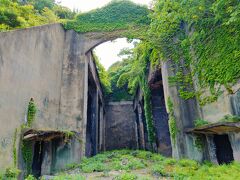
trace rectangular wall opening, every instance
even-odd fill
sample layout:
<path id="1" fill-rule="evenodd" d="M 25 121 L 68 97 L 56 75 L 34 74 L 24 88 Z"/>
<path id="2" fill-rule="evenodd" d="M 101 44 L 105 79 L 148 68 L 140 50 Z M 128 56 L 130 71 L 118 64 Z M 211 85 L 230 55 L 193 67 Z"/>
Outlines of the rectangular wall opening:
<path id="1" fill-rule="evenodd" d="M 216 153 L 217 159 L 219 164 L 227 164 L 231 163 L 234 159 L 233 155 L 233 151 L 231 145 L 228 135 L 214 135 L 214 141 L 216 149 Z"/>
<path id="2" fill-rule="evenodd" d="M 91 71 L 89 68 L 88 86 L 88 95 L 87 114 L 87 119 L 86 138 L 86 156 L 88 157 L 96 155 L 97 151 L 97 121 L 98 115 L 96 114 L 97 110 L 96 97 L 97 99 L 96 85 L 92 76 Z"/>
<path id="3" fill-rule="evenodd" d="M 171 156 L 172 154 L 171 143 L 169 129 L 168 121 L 169 119 L 165 103 L 164 90 L 163 86 L 162 79 L 161 69 L 159 69 L 155 71 L 153 76 L 151 80 L 150 81 L 151 95 L 152 111 L 153 117 L 156 133 L 156 142 L 158 150 L 158 152 L 166 156 Z"/>
<path id="4" fill-rule="evenodd" d="M 44 151 L 43 150 L 44 146 L 44 142 L 40 141 L 36 141 L 38 142 L 35 142 L 34 149 L 33 159 L 32 166 L 32 173 L 36 178 L 37 176 L 37 178 L 41 176 L 41 171 L 43 159 L 43 155 Z"/>

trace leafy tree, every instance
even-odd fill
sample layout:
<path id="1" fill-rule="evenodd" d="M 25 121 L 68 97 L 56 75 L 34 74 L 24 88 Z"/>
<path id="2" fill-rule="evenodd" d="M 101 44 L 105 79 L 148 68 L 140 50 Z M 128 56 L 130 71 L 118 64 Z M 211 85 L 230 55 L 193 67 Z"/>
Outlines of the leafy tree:
<path id="1" fill-rule="evenodd" d="M 16 12 L 12 12 L 6 9 L 2 9 L 1 7 L 0 12 L 0 23 L 14 28 L 20 26 L 20 21 L 18 20 L 18 16 Z"/>
<path id="2" fill-rule="evenodd" d="M 114 101 L 128 100 L 132 100 L 134 98 L 128 92 L 128 86 L 126 82 L 122 87 L 118 87 L 117 84 L 119 78 L 122 74 L 127 72 L 131 69 L 128 68 L 131 68 L 131 63 L 128 61 L 131 61 L 131 59 L 125 59 L 123 60 L 115 63 L 108 69 L 109 77 L 110 75 L 112 93 L 109 96 L 109 100 Z"/>
<path id="3" fill-rule="evenodd" d="M 77 12 L 71 11 L 69 8 L 57 5 L 56 4 L 53 8 L 54 13 L 61 19 L 73 19 L 75 16 Z"/>
<path id="4" fill-rule="evenodd" d="M 45 8 L 52 9 L 53 9 L 53 8 L 55 4 L 55 0 L 27 0 L 27 3 L 31 3 L 34 7 L 36 10 L 41 11 Z"/>
<path id="5" fill-rule="evenodd" d="M 99 59 L 95 53 L 92 55 L 94 56 L 94 60 L 96 64 L 97 69 L 99 76 L 100 82 L 103 88 L 104 95 L 109 95 L 107 94 L 111 93 L 111 84 L 109 76 L 103 65 L 100 63 Z"/>
<path id="6" fill-rule="evenodd" d="M 37 1 L 35 0 L 23 1 L 1 0 L 0 1 L 0 31 L 4 31 L 18 28 L 22 28 L 52 23 L 60 22 L 61 17 L 62 18 L 73 18 L 75 13 L 68 9 L 57 4 L 55 4 L 54 1 Z M 43 8 L 38 8 L 38 6 L 36 10 L 36 3 L 40 3 L 45 4 Z M 53 3 L 54 6 L 50 5 Z"/>

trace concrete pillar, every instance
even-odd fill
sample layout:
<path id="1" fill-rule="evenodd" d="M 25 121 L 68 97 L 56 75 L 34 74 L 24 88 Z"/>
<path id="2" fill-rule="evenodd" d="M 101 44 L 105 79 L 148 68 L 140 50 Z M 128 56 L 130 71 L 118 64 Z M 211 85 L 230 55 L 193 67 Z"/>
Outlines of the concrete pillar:
<path id="1" fill-rule="evenodd" d="M 184 158 L 186 157 L 194 159 L 194 157 L 190 157 L 192 152 L 188 152 L 188 146 L 194 146 L 194 144 L 189 141 L 188 140 L 188 135 L 184 132 L 186 128 L 190 128 L 194 127 L 194 120 L 195 120 L 200 117 L 199 107 L 196 99 L 194 98 L 187 100 L 182 99 L 179 94 L 178 91 L 180 88 L 180 84 L 172 85 L 169 83 L 168 78 L 176 75 L 176 70 L 174 70 L 174 69 L 179 67 L 179 63 L 177 66 L 173 61 L 169 60 L 167 61 L 162 61 L 161 63 L 163 82 L 165 101 L 166 105 L 169 97 L 170 97 L 173 103 L 174 107 L 174 115 L 176 120 L 177 128 L 177 136 L 175 141 L 176 143 L 174 144 L 172 139 L 172 145 L 173 157 L 178 158 Z M 187 70 L 186 68 L 184 73 L 188 73 L 188 68 Z M 181 64 L 183 65 L 184 63 L 182 60 Z M 167 109 L 167 110 L 169 114 L 169 109 Z M 192 144 L 187 144 L 190 143 Z"/>
<path id="2" fill-rule="evenodd" d="M 145 149 L 145 144 L 144 131 L 144 127 L 143 123 L 142 114 L 142 112 L 143 114 L 142 109 L 140 104 L 137 105 L 138 112 L 139 126 L 139 130 L 140 134 L 139 132 L 140 136 L 140 147 L 141 149 Z"/>
<path id="3" fill-rule="evenodd" d="M 88 59 L 86 58 L 85 58 L 84 75 L 84 87 L 83 85 L 84 91 L 84 99 L 83 114 L 82 129 L 81 127 L 82 131 L 82 155 L 85 155 L 86 154 L 85 150 L 86 152 L 86 137 L 87 139 L 86 135 L 87 129 L 86 131 L 87 125 L 87 116 L 88 100 L 88 75 L 89 71 L 88 67 L 89 67 L 88 63 Z"/>
<path id="4" fill-rule="evenodd" d="M 208 157 L 210 161 L 214 163 L 214 164 L 218 164 L 218 162 L 216 154 L 216 149 L 213 137 L 212 135 L 208 135 L 206 136 L 207 142 L 207 150 L 209 157 Z"/>
<path id="5" fill-rule="evenodd" d="M 229 134 L 229 138 L 233 151 L 233 156 L 235 161 L 240 161 L 240 133 L 231 133 Z"/>
<path id="6" fill-rule="evenodd" d="M 100 134 L 99 141 L 100 139 L 99 144 L 99 151 L 103 151 L 104 147 L 104 141 L 103 143 L 104 137 L 104 121 L 103 117 L 104 119 L 103 114 L 103 108 L 101 103 L 100 109 L 100 113 L 99 111 L 100 115 L 100 122 L 99 120 L 100 124 L 100 129 L 99 136 Z"/>
<path id="7" fill-rule="evenodd" d="M 45 142 L 44 145 L 43 154 L 44 152 L 43 159 L 41 167 L 41 174 L 43 175 L 47 175 L 51 174 L 52 160 L 53 157 L 51 156 L 53 155 L 52 150 L 52 143 L 51 141 L 49 142 Z"/>
<path id="8" fill-rule="evenodd" d="M 99 125 L 99 121 L 98 117 L 99 118 L 98 114 L 99 108 L 99 93 L 100 92 L 96 91 L 95 98 L 96 110 L 95 108 L 96 113 L 95 114 L 95 119 L 94 117 L 96 124 L 96 142 L 95 146 L 96 150 L 96 155 L 99 151 L 99 144 L 100 142 L 98 141 L 99 129 L 100 123 Z"/>

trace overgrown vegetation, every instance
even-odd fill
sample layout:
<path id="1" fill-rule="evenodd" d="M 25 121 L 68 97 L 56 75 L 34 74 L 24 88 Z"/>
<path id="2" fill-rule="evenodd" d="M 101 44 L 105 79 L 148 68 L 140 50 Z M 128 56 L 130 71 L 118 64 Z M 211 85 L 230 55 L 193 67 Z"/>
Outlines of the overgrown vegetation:
<path id="1" fill-rule="evenodd" d="M 195 148 L 196 146 L 199 151 L 203 151 L 205 145 L 204 142 L 205 138 L 204 135 L 195 135 L 194 140 L 194 142 Z"/>
<path id="2" fill-rule="evenodd" d="M 194 121 L 194 125 L 195 127 L 199 127 L 209 124 L 209 122 L 203 119 L 199 119 L 201 118 L 197 119 Z"/>
<path id="3" fill-rule="evenodd" d="M 99 59 L 95 53 L 93 53 L 94 59 L 97 69 L 99 76 L 100 82 L 102 86 L 104 94 L 105 94 L 105 96 L 112 92 L 111 85 L 111 83 L 110 78 L 108 73 L 104 67 L 100 62 Z"/>
<path id="4" fill-rule="evenodd" d="M 138 87 L 143 91 L 144 99 L 144 111 L 146 119 L 148 133 L 148 137 L 149 141 L 152 145 L 155 141 L 155 132 L 153 119 L 152 114 L 151 96 L 151 92 L 149 88 L 147 77 L 147 75 L 149 68 L 150 61 L 154 59 L 155 58 L 154 53 L 155 55 L 155 51 L 149 46 L 149 44 L 143 42 L 139 42 L 141 43 L 138 43 L 129 57 L 130 60 L 128 66 L 129 66 L 128 71 L 124 72 L 119 78 L 118 82 L 117 83 L 118 87 L 121 87 L 127 83 L 129 91 L 131 94 L 135 94 Z"/>
<path id="5" fill-rule="evenodd" d="M 174 146 L 176 142 L 176 138 L 178 131 L 177 125 L 176 123 L 176 119 L 174 114 L 174 110 L 173 103 L 170 97 L 169 96 L 167 102 L 167 106 L 169 113 L 169 128 L 170 134 L 172 141 L 174 144 Z"/>
<path id="6" fill-rule="evenodd" d="M 173 78 L 180 87 L 180 95 L 186 99 L 194 97 L 197 97 L 201 105 L 215 101 L 220 94 L 223 86 L 230 93 L 232 93 L 231 87 L 240 79 L 240 46 L 239 42 L 240 32 L 238 31 L 240 22 L 240 4 L 238 0 L 192 1 L 177 0 L 169 1 L 158 0 L 154 7 L 154 11 L 151 16 L 152 20 L 149 38 L 153 46 L 157 48 L 161 54 L 160 58 L 163 60 L 167 60 L 172 59 L 176 65 L 173 67 L 176 72 L 176 76 Z M 193 85 L 193 80 L 197 80 L 198 84 L 196 89 L 191 88 Z M 211 96 L 206 96 L 207 92 L 211 92 Z M 190 72 L 186 71 L 187 68 Z"/>
<path id="7" fill-rule="evenodd" d="M 35 103 L 32 97 L 31 99 L 28 106 L 27 122 L 27 126 L 30 127 L 31 127 L 33 122 L 34 122 L 37 110 Z"/>
<path id="8" fill-rule="evenodd" d="M 13 140 L 13 148 L 12 146 L 13 150 L 13 159 L 14 163 L 13 163 L 15 168 L 17 168 L 17 146 L 16 148 L 17 137 L 18 129 L 16 128 L 14 133 Z"/>
<path id="9" fill-rule="evenodd" d="M 220 121 L 221 122 L 234 122 L 232 123 L 236 122 L 234 123 L 239 122 L 240 122 L 240 116 L 232 115 L 227 115 L 223 117 Z"/>
<path id="10" fill-rule="evenodd" d="M 129 101 L 133 99 L 132 95 L 130 95 L 128 91 L 128 87 L 127 83 L 123 84 L 121 87 L 117 86 L 117 83 L 121 75 L 129 71 L 129 68 L 131 68 L 129 60 L 130 61 L 132 60 L 128 59 L 122 59 L 124 60 L 115 63 L 108 69 L 108 73 L 110 78 L 112 93 L 111 92 L 108 96 L 108 100 L 111 101 L 117 101 L 125 100 Z"/>
<path id="11" fill-rule="evenodd" d="M 78 177 L 80 173 L 83 176 L 88 177 L 88 174 L 91 173 L 102 172 L 102 176 L 108 172 L 108 177 L 112 177 L 116 179 L 155 179 L 159 178 L 180 179 L 187 179 L 191 180 L 200 179 L 207 179 L 211 180 L 218 179 L 229 179 L 230 176 L 232 179 L 236 179 L 240 176 L 239 167 L 240 169 L 240 164 L 235 162 L 228 165 L 225 164 L 220 166 L 212 164 L 208 162 L 201 164 L 193 160 L 184 159 L 178 160 L 173 159 L 164 157 L 158 154 L 153 153 L 145 151 L 117 150 L 119 151 L 112 151 L 103 153 L 98 155 L 91 158 L 84 158 L 81 164 L 71 165 L 72 169 L 67 170 L 65 173 L 58 176 L 55 178 L 68 176 L 74 179 L 75 176 Z M 115 175 L 111 175 L 111 171 L 115 171 Z M 146 172 L 140 175 L 139 172 Z M 79 172 L 74 175 L 73 172 Z M 66 175 L 71 174 L 73 175 Z"/>
<path id="12" fill-rule="evenodd" d="M 217 123 L 221 122 L 224 123 L 224 122 L 235 123 L 240 122 L 240 117 L 235 115 L 226 115 L 221 119 L 217 121 Z M 198 119 L 194 121 L 195 128 L 196 127 L 201 127 L 205 125 L 210 125 L 215 123 L 212 123 L 206 120 L 202 119 Z"/>
<path id="13" fill-rule="evenodd" d="M 134 4 L 130 1 L 126 0 L 114 0 L 104 7 L 100 9 L 93 10 L 89 12 L 78 15 L 74 20 L 68 21 L 65 25 L 65 29 L 73 29 L 78 32 L 91 32 L 106 31 L 123 30 L 127 29 L 129 30 L 133 29 L 137 29 L 150 24 L 150 18 L 148 17 L 149 11 L 147 7 Z"/>
<path id="14" fill-rule="evenodd" d="M 23 141 L 21 147 L 22 155 L 25 165 L 26 170 L 25 175 L 28 175 L 32 173 L 32 163 L 33 159 L 32 144 L 30 141 Z"/>
<path id="15" fill-rule="evenodd" d="M 73 12 L 69 9 L 65 7 L 59 5 L 53 0 L 27 0 L 23 1 L 11 0 L 0 0 L 0 31 L 12 30 L 13 29 L 19 28 L 23 28 L 40 25 L 59 22 L 62 22 L 67 19 L 71 19 L 75 17 L 76 12 Z"/>
<path id="16" fill-rule="evenodd" d="M 5 172 L 6 173 L 0 174 L 0 179 L 7 180 L 17 180 L 18 176 L 19 175 L 21 171 L 18 169 L 14 167 L 12 168 L 7 168 Z"/>

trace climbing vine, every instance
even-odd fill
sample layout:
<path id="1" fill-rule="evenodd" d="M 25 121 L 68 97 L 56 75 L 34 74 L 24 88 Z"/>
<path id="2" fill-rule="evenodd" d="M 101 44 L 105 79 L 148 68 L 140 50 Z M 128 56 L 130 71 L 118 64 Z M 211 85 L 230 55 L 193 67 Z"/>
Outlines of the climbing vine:
<path id="1" fill-rule="evenodd" d="M 17 146 L 16 148 L 17 135 L 18 131 L 16 127 L 13 138 L 13 148 L 12 146 L 13 150 L 13 154 L 14 166 L 16 169 L 17 165 Z"/>
<path id="2" fill-rule="evenodd" d="M 21 148 L 23 159 L 25 163 L 27 172 L 26 171 L 26 175 L 31 174 L 32 168 L 33 155 L 32 148 L 32 143 L 29 141 L 23 141 L 21 147 Z"/>
<path id="3" fill-rule="evenodd" d="M 151 95 L 151 92 L 149 88 L 148 83 L 145 82 L 147 81 L 145 81 L 142 87 L 143 92 L 144 96 L 144 111 L 146 120 L 148 136 L 149 141 L 151 144 L 155 142 L 156 138 L 154 125 L 152 113 Z"/>
<path id="4" fill-rule="evenodd" d="M 186 99 L 197 97 L 201 105 L 215 101 L 221 95 L 223 86 L 229 93 L 233 93 L 231 88 L 240 78 L 240 31 L 237 30 L 240 29 L 240 3 L 236 0 L 226 0 L 206 1 L 202 0 L 198 1 L 190 0 L 191 1 L 178 0 L 168 1 L 158 0 L 154 7 L 154 11 L 151 16 L 152 19 L 151 28 L 149 32 L 149 38 L 151 42 L 161 53 L 160 59 L 165 60 L 171 59 L 175 65 L 172 67 L 176 75 L 170 80 L 174 80 L 180 87 L 179 92 L 180 96 Z M 198 83 L 193 85 L 193 80 Z M 205 95 L 210 93 L 210 95 Z"/>
<path id="5" fill-rule="evenodd" d="M 205 143 L 204 145 L 204 136 L 202 135 L 195 135 L 194 140 L 194 144 L 196 148 L 200 151 L 203 151 Z"/>
<path id="6" fill-rule="evenodd" d="M 173 103 L 170 97 L 168 97 L 167 102 L 168 109 L 169 113 L 169 129 L 171 137 L 171 138 L 172 139 L 174 146 L 176 142 L 176 138 L 178 131 L 177 125 L 176 123 L 176 119 L 174 114 L 174 110 Z"/>
<path id="7" fill-rule="evenodd" d="M 117 84 L 120 87 L 126 84 L 127 82 L 130 93 L 134 94 L 135 93 L 137 88 L 139 87 L 142 89 L 144 98 L 144 111 L 146 119 L 147 128 L 148 134 L 148 140 L 152 145 L 155 141 L 156 137 L 155 136 L 155 132 L 153 119 L 152 114 L 151 93 L 148 83 L 147 78 L 147 73 L 149 70 L 150 59 L 156 56 L 153 56 L 153 50 L 148 43 L 144 42 L 140 42 L 142 43 L 137 44 L 134 50 L 134 51 L 129 58 L 128 71 L 126 68 L 126 70 L 119 78 Z"/>
<path id="8" fill-rule="evenodd" d="M 30 127 L 32 126 L 32 124 L 35 119 L 36 114 L 37 110 L 36 106 L 32 97 L 31 99 L 28 106 L 27 122 L 27 126 Z"/>

